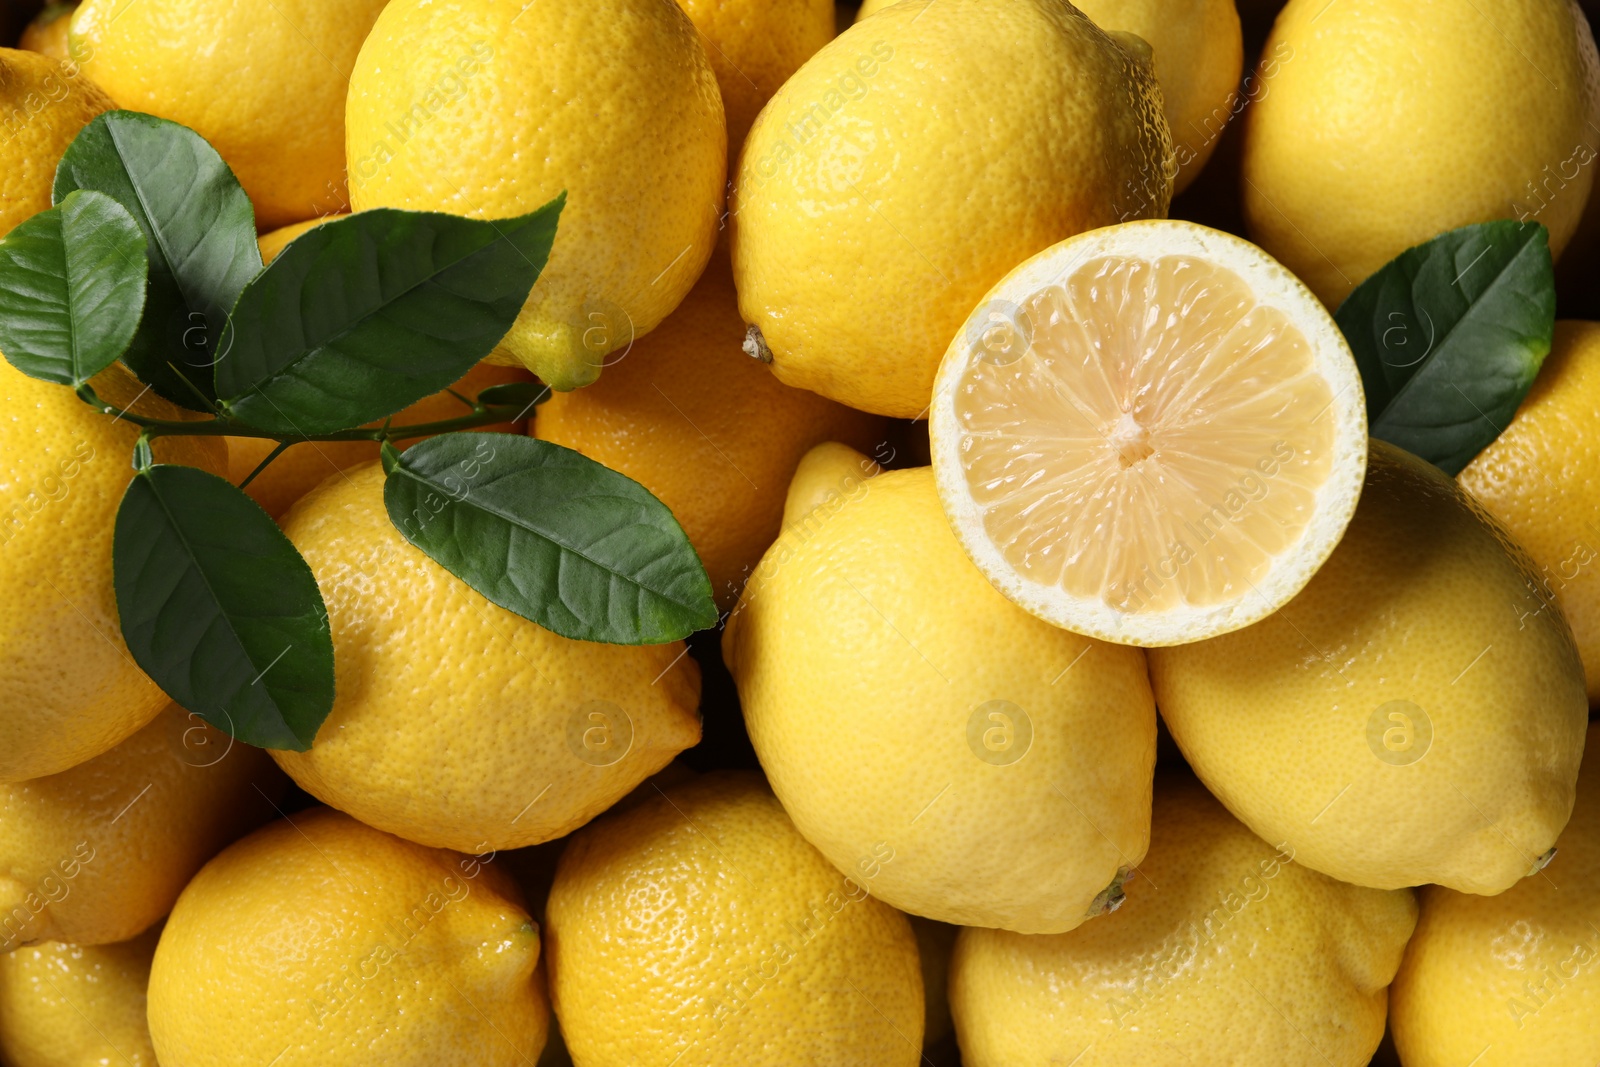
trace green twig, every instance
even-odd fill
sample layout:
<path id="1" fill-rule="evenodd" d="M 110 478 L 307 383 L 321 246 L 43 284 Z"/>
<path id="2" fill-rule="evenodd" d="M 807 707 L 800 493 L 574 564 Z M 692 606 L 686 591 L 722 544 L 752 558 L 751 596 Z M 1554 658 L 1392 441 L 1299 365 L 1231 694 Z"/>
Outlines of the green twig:
<path id="1" fill-rule="evenodd" d="M 293 442 L 285 441 L 280 441 L 277 446 L 261 461 L 239 485 L 241 490 L 248 486 L 264 469 L 290 447 Z"/>

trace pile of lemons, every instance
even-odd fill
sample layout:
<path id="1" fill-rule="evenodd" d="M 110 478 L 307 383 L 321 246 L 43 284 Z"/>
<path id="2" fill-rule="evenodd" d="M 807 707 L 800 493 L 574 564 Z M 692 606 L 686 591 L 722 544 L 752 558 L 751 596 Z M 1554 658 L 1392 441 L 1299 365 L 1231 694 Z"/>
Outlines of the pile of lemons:
<path id="1" fill-rule="evenodd" d="M 571 447 L 639 481 L 671 508 L 703 560 L 723 615 L 718 633 L 651 647 L 571 641 L 494 605 L 403 539 L 387 519 L 376 443 L 297 443 L 248 485 L 315 572 L 336 651 L 337 703 L 308 752 L 256 750 L 168 701 L 123 646 L 111 582 L 113 522 L 138 431 L 0 363 L 0 1061 L 12 1067 L 314 1067 L 490 1065 L 840 1067 L 1228 1064 L 1589 1067 L 1600 1059 L 1600 767 L 1582 766 L 1600 658 L 1600 325 L 1567 320 L 1518 414 L 1457 478 L 1369 434 L 1361 373 L 1330 311 L 1386 262 L 1444 230 L 1502 217 L 1541 222 L 1570 264 L 1600 251 L 1600 195 L 1586 212 L 1600 141 L 1600 57 L 1572 0 L 874 0 L 838 9 L 829 0 L 86 0 L 48 5 L 0 57 L 0 236 L 48 205 L 55 164 L 86 121 L 119 107 L 190 125 L 217 148 L 253 201 L 265 259 L 326 218 L 382 206 L 508 218 L 567 194 L 552 255 L 511 331 L 460 390 L 538 377 L 559 391 L 527 421 L 494 428 Z M 272 442 L 167 436 L 157 455 L 244 480 Z M 95 388 L 143 413 L 183 417 L 114 367 Z M 443 393 L 395 417 L 425 423 L 451 410 Z"/>

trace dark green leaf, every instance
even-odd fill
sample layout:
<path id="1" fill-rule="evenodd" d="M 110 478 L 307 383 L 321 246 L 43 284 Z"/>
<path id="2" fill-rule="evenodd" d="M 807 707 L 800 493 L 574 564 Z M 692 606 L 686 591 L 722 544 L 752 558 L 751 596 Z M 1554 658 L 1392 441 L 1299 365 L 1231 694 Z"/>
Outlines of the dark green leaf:
<path id="1" fill-rule="evenodd" d="M 492 406 L 517 406 L 529 410 L 549 399 L 551 395 L 551 388 L 542 382 L 536 381 L 518 381 L 499 384 L 487 387 L 478 394 L 477 399 L 479 403 Z"/>
<path id="2" fill-rule="evenodd" d="M 212 370 L 227 314 L 244 285 L 261 270 L 252 205 L 227 165 L 202 137 L 182 125 L 134 111 L 111 111 L 98 116 L 81 131 L 66 152 L 56 172 L 54 195 L 58 203 L 77 188 L 111 195 L 133 216 L 147 239 L 149 290 L 145 315 L 123 361 L 157 392 L 177 404 L 204 409 L 185 379 L 207 397 L 214 397 Z"/>
<path id="3" fill-rule="evenodd" d="M 32 377 L 77 388 L 122 355 L 137 328 L 144 307 L 146 274 L 145 241 L 137 224 L 117 202 L 96 192 L 78 192 L 67 197 L 60 205 L 34 215 L 10 231 L 0 243 L 0 353 L 19 370 Z"/>
<path id="4" fill-rule="evenodd" d="M 668 508 L 636 482 L 569 449 L 520 435 L 460 432 L 425 439 L 404 452 L 385 482 L 385 502 L 390 518 L 406 539 L 496 604 L 568 638 L 620 644 L 649 644 L 677 640 L 717 622 L 710 582 L 692 546 Z"/>
<path id="5" fill-rule="evenodd" d="M 1354 351 L 1365 388 L 1371 434 L 1431 461 L 1453 476 L 1507 426 L 1552 346 L 1556 294 L 1547 230 L 1540 224 L 1501 220 L 1452 230 L 1402 254 L 1356 288 L 1335 317 Z"/>
<path id="6" fill-rule="evenodd" d="M 155 465 L 132 479 L 116 517 L 113 553 L 115 591 L 122 632 L 135 661 L 174 701 L 243 741 L 260 747 L 301 750 L 309 748 L 334 699 L 333 649 L 322 598 L 309 567 L 268 514 L 227 480 L 189 466 Z"/>
<path id="7" fill-rule="evenodd" d="M 494 348 L 513 323 L 546 260 L 564 199 L 560 197 L 535 212 L 516 218 L 485 222 L 447 214 L 375 209 L 326 223 L 295 239 L 240 296 L 217 371 L 217 391 L 231 417 L 267 432 L 293 434 L 331 432 L 383 418 L 451 384 Z"/>

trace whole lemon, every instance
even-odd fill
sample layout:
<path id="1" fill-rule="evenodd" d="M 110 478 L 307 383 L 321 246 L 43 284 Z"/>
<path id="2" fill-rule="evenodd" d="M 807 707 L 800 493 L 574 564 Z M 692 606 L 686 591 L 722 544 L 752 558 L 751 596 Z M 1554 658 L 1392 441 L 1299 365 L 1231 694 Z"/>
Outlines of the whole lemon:
<path id="1" fill-rule="evenodd" d="M 315 574 L 329 614 L 336 668 L 336 701 L 308 752 L 274 751 L 274 758 L 305 791 L 377 828 L 429 845 L 472 851 L 521 847 L 563 836 L 600 813 L 699 739 L 699 672 L 681 642 L 642 646 L 601 644 L 567 639 L 495 605 L 402 538 L 384 508 L 382 467 L 373 464 L 348 470 L 304 496 L 284 519 L 284 530 Z"/>
<path id="2" fill-rule="evenodd" d="M 0 48 L 0 238 L 29 217 L 52 206 L 52 189 L 56 168 L 64 152 L 84 125 L 100 113 L 116 107 L 109 96 L 87 78 L 80 68 L 35 52 Z"/>
<path id="3" fill-rule="evenodd" d="M 547 1038 L 548 1010 L 538 932 L 509 876 L 474 857 L 405 842 L 337 812 L 319 808 L 274 823 L 228 848 L 205 866 L 185 889 L 162 932 L 150 975 L 148 1019 L 161 1067 L 323 1067 L 328 1064 L 381 1063 L 401 1067 L 501 1067 L 535 1063 Z"/>
<path id="4" fill-rule="evenodd" d="M 1600 324 L 1564 320 L 1556 324 L 1553 346 L 1530 390 L 1509 425 L 1456 478 L 1507 529 L 1537 565 L 1543 594 L 1569 621 L 1585 668 L 1590 704 L 1600 703 L 1600 548 L 1600 442 L 1591 429 L 1600 406 Z"/>
<path id="5" fill-rule="evenodd" d="M 735 1063 L 751 1067 L 916 1065 L 921 1057 L 923 1001 L 916 942 L 906 918 L 877 899 L 870 869 L 842 875 L 802 838 L 777 800 L 753 772 L 716 772 L 667 789 L 635 807 L 608 815 L 572 837 L 562 855 L 546 911 L 552 998 L 567 1046 L 583 1067 L 683 1067 Z"/>
<path id="6" fill-rule="evenodd" d="M 1154 67 L 1171 132 L 1178 165 L 1173 194 L 1180 193 L 1193 181 L 1210 157 L 1229 119 L 1241 109 L 1235 106 L 1243 62 L 1243 43 L 1240 17 L 1233 0 L 1078 0 L 1073 4 L 1104 30 L 1135 34 L 1151 47 Z M 859 21 L 897 0 L 864 0 L 856 17 Z"/>
<path id="7" fill-rule="evenodd" d="M 69 0 L 69 2 L 48 2 L 29 23 L 19 40 L 18 48 L 40 53 L 61 61 L 66 61 L 70 58 L 68 35 L 71 15 L 77 7 L 77 0 Z"/>
<path id="8" fill-rule="evenodd" d="M 1559 0 L 1290 0 L 1278 17 L 1264 51 L 1274 66 L 1246 115 L 1242 153 L 1244 213 L 1253 239 L 1302 278 L 1330 308 L 1340 304 L 1355 286 L 1406 249 L 1456 227 L 1500 217 L 1540 222 L 1549 228 L 1552 251 L 1558 255 L 1577 225 L 1591 186 L 1600 133 L 1591 123 L 1600 89 L 1600 65 L 1589 27 L 1576 3 Z"/>
<path id="9" fill-rule="evenodd" d="M 53 775 L 112 748 L 153 718 L 169 701 L 133 662 L 121 636 L 112 581 L 113 522 L 124 491 L 133 476 L 130 459 L 139 429 L 93 410 L 65 386 L 32 379 L 0 360 L 0 605 L 0 706 L 12 710 L 0 718 L 0 783 Z M 161 437 L 153 445 L 159 462 L 190 464 L 220 474 L 227 469 L 227 446 L 217 437 Z M 139 400 L 139 411 L 151 418 L 180 418 L 178 410 L 148 393 L 116 364 L 91 383 L 102 398 L 119 405 Z"/>
<path id="10" fill-rule="evenodd" d="M 264 231 L 348 207 L 344 150 L 344 105 L 356 55 L 386 0 L 225 0 L 85 0 L 72 17 L 69 47 L 88 76 L 124 108 L 150 113 L 191 127 L 213 145 L 233 171 L 254 204 L 257 226 Z"/>
<path id="11" fill-rule="evenodd" d="M 1566 621 L 1546 604 L 1532 566 L 1493 520 L 1437 468 L 1393 446 L 1373 440 L 1363 496 L 1341 543 L 1304 590 L 1277 612 L 1250 627 L 1197 643 L 1149 651 L 1157 704 L 1173 737 L 1200 778 L 1236 816 L 1269 842 L 1285 844 L 1303 865 L 1357 885 L 1391 888 L 1437 882 L 1465 892 L 1493 894 L 1507 890 L 1539 865 L 1570 816 L 1587 717 L 1583 670 Z"/>
<path id="12" fill-rule="evenodd" d="M 656 0 L 596 0 L 575 4 L 461 0 L 443 14 L 432 0 L 391 0 L 362 50 L 351 78 L 347 136 L 352 202 L 356 208 L 387 207 L 442 211 L 488 219 L 521 215 L 567 193 L 551 256 L 495 360 L 524 364 L 556 389 L 572 389 L 596 380 L 610 353 L 653 329 L 687 293 L 709 259 L 719 229 L 726 173 L 727 131 L 716 79 L 694 26 L 677 5 Z"/>
<path id="13" fill-rule="evenodd" d="M 1384 1032 L 1386 993 L 1418 916 L 1412 891 L 1360 889 L 1307 869 L 1239 824 L 1202 788 L 1186 776 L 1157 782 L 1149 855 L 1127 885 L 1128 900 L 1118 912 L 1069 933 L 1037 937 L 981 928 L 962 931 L 951 962 L 951 1003 L 964 1060 L 971 1067 L 1075 1062 L 1082 1067 L 1180 1067 L 1198 1063 L 1296 1067 L 1312 1064 L 1359 1067 L 1368 1063 Z"/>
<path id="14" fill-rule="evenodd" d="M 838 439 L 866 448 L 883 439 L 884 421 L 780 382 L 740 350 L 745 333 L 729 268 L 719 255 L 676 311 L 591 387 L 554 396 L 538 409 L 533 428 L 536 436 L 576 450 L 640 482 L 672 510 L 704 562 L 720 607 L 732 607 L 748 574 L 779 531 L 785 490 L 803 454 L 819 442 Z"/>
<path id="15" fill-rule="evenodd" d="M 1172 144 L 1143 44 L 1118 43 L 1063 0 L 907 0 L 850 27 L 808 61 L 763 108 L 741 154 L 734 188 L 732 250 L 741 311 L 754 328 L 749 343 L 783 381 L 876 413 L 913 418 L 925 411 L 942 353 L 985 292 L 1019 262 L 1075 233 L 1125 219 L 1165 215 L 1172 189 Z"/>
<path id="16" fill-rule="evenodd" d="M 155 720 L 111 750 L 66 771 L 25 782 L 0 785 L 0 951 L 45 939 L 91 945 L 122 941 L 141 933 L 167 913 L 191 876 L 224 845 L 267 820 L 286 783 L 263 751 L 238 742 L 177 706 L 171 704 Z"/>
<path id="17" fill-rule="evenodd" d="M 1476 1061 L 1482 1067 L 1510 1065 L 1588 1065 L 1600 1060 L 1600 1030 L 1593 1024 L 1600 1007 L 1600 988 L 1593 979 L 1600 962 L 1600 726 L 1592 726 L 1572 819 L 1558 840 L 1555 857 L 1544 870 L 1495 898 L 1469 895 L 1432 885 L 1420 890 L 1421 916 L 1391 993 L 1391 1022 L 1395 1041 L 1407 1067 L 1439 1067 Z"/>
<path id="18" fill-rule="evenodd" d="M 735 158 L 756 115 L 783 83 L 811 56 L 835 36 L 835 8 L 832 0 L 677 0 L 700 33 L 716 77 L 726 113 L 730 159 Z"/>
<path id="19" fill-rule="evenodd" d="M 880 862 L 871 893 L 899 909 L 950 923 L 1043 932 L 1067 931 L 1115 904 L 1126 872 L 1146 850 L 1156 724 L 1143 651 L 1078 636 L 1037 619 L 998 593 L 966 557 L 943 516 L 929 467 L 880 473 L 787 525 L 749 580 L 725 633 L 723 650 L 739 692 L 751 740 L 775 791 L 803 835 L 846 873 L 871 860 Z M 802 465 L 797 486 L 839 482 Z M 823 452 L 818 461 L 839 465 L 843 456 Z"/>
<path id="20" fill-rule="evenodd" d="M 90 947 L 47 941 L 0 955 L 0 1053 L 11 1067 L 75 1067 L 97 1065 L 124 1067 L 157 1067 L 146 1020 L 147 984 L 160 929 L 154 928 L 134 940 Z"/>

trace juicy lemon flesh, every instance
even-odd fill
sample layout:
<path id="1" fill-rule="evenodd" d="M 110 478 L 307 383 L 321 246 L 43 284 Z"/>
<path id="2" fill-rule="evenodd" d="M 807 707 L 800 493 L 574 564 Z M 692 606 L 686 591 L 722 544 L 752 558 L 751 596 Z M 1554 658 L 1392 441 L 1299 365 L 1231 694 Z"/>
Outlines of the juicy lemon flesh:
<path id="1" fill-rule="evenodd" d="M 1193 256 L 1171 255 L 1147 259 L 1106 255 L 1075 268 L 1060 282 L 1036 290 L 1016 309 L 993 308 L 955 399 L 963 474 L 983 517 L 986 535 L 1021 577 L 1135 615 L 1237 600 L 1267 575 L 1279 557 L 1298 543 L 1314 513 L 1318 489 L 1330 476 L 1337 427 L 1324 416 L 1335 398 L 1302 331 L 1280 310 L 1258 302 L 1251 288 L 1236 272 Z"/>

